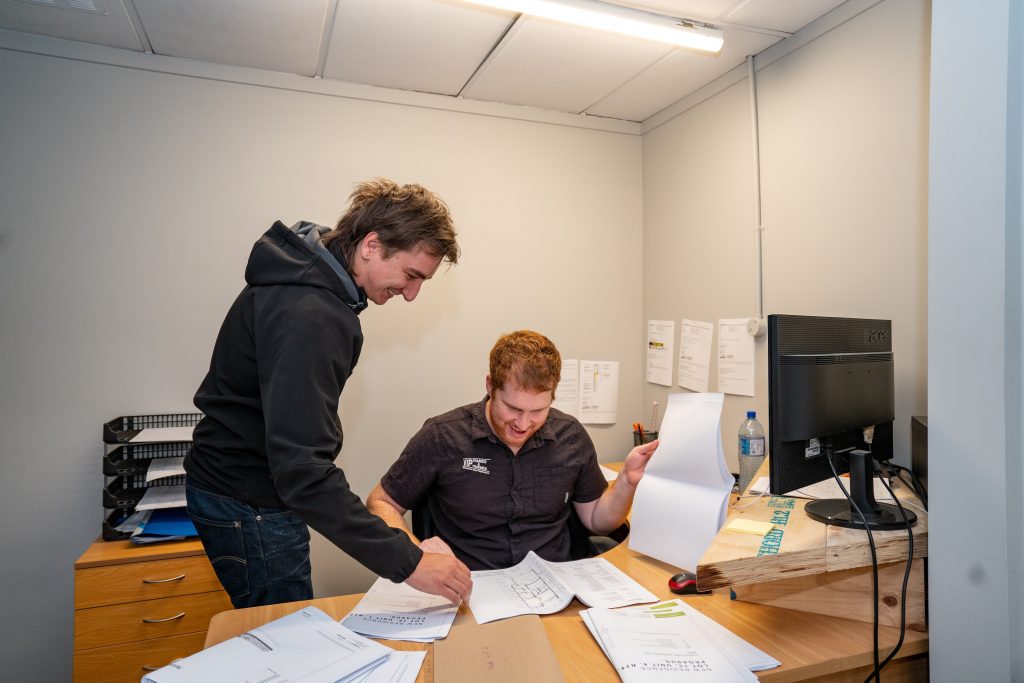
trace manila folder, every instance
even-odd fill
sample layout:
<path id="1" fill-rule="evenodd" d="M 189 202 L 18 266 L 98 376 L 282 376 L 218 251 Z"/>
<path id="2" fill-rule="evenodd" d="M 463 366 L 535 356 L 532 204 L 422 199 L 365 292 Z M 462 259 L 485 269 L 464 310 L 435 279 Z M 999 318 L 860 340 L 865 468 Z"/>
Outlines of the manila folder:
<path id="1" fill-rule="evenodd" d="M 463 611 L 456 619 L 447 638 L 434 642 L 434 680 L 449 683 L 519 683 L 526 680 L 532 683 L 564 683 L 564 677 L 545 630 L 538 615 L 525 615 L 492 622 L 481 625 Z"/>

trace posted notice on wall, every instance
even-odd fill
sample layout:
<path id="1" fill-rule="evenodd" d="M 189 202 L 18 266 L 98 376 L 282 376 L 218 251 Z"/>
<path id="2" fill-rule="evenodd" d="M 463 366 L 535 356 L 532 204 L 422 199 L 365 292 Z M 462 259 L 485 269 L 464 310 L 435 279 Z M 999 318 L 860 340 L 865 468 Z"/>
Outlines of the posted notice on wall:
<path id="1" fill-rule="evenodd" d="M 555 391 L 555 400 L 551 403 L 553 407 L 567 414 L 579 419 L 580 413 L 579 368 L 579 359 L 563 359 L 560 379 Z"/>
<path id="2" fill-rule="evenodd" d="M 709 371 L 712 354 L 713 323 L 686 319 L 682 319 L 680 338 L 679 367 L 677 380 L 678 386 L 698 392 L 707 392 L 709 388 Z"/>
<path id="3" fill-rule="evenodd" d="M 580 422 L 586 424 L 612 424 L 616 422 L 619 375 L 619 363 L 615 361 L 595 361 L 581 360 L 579 376 L 580 396 Z"/>
<path id="4" fill-rule="evenodd" d="M 747 332 L 747 318 L 718 320 L 718 390 L 723 393 L 747 396 L 754 396 L 754 384 L 755 338 Z"/>
<path id="5" fill-rule="evenodd" d="M 674 320 L 648 320 L 647 348 L 646 355 L 647 370 L 646 378 L 648 382 L 668 386 L 672 386 L 672 376 L 675 328 Z"/>

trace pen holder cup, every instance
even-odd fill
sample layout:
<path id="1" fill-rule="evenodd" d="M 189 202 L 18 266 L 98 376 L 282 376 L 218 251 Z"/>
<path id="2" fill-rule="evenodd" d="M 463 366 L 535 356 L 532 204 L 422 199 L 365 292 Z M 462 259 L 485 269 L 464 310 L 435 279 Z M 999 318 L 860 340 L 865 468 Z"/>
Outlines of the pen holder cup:
<path id="1" fill-rule="evenodd" d="M 654 440 L 658 438 L 658 431 L 649 431 L 645 430 L 642 432 L 643 436 L 643 443 L 649 443 Z M 640 435 L 634 431 L 633 434 L 633 438 L 634 446 L 641 445 Z"/>

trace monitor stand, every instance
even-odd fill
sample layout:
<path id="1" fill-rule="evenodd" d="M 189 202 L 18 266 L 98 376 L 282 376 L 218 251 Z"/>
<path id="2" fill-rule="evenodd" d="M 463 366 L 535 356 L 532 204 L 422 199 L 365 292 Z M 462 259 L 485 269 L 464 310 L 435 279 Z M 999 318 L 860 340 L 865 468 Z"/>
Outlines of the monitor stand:
<path id="1" fill-rule="evenodd" d="M 849 490 L 850 497 L 864 516 L 870 530 L 894 530 L 906 528 L 907 525 L 898 507 L 892 504 L 876 502 L 873 492 L 873 468 L 872 455 L 867 451 L 859 449 L 849 452 L 850 485 Z M 825 524 L 849 528 L 866 528 L 861 517 L 846 498 L 816 500 L 806 505 L 805 510 L 809 517 Z M 917 515 L 904 507 L 907 520 L 912 526 L 916 522 Z"/>

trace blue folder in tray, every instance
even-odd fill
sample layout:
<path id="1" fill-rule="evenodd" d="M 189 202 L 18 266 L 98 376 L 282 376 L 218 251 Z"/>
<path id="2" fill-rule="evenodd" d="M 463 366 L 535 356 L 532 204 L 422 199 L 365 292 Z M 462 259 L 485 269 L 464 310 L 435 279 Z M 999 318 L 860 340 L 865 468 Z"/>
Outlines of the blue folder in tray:
<path id="1" fill-rule="evenodd" d="M 180 540 L 185 538 L 198 536 L 195 528 L 184 507 L 166 508 L 153 510 L 151 515 L 147 521 L 141 528 L 138 533 L 132 536 L 131 541 L 135 543 L 147 543 L 166 540 Z"/>

